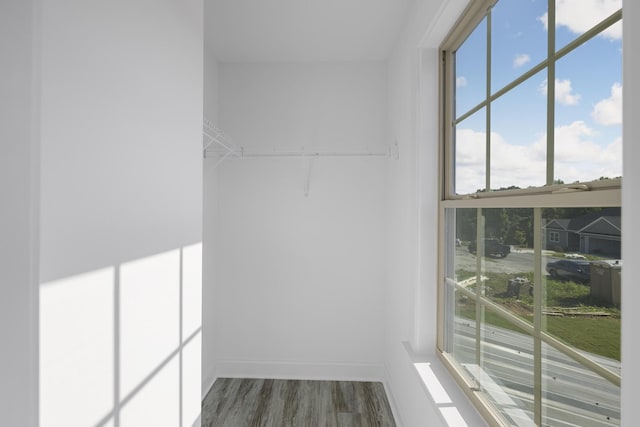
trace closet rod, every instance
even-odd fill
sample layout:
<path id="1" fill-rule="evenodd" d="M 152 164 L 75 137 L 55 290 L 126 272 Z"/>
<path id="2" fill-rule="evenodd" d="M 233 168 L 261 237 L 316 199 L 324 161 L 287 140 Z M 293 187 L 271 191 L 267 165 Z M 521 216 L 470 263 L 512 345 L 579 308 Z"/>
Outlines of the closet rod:
<path id="1" fill-rule="evenodd" d="M 391 149 L 385 152 L 335 152 L 313 151 L 282 151 L 267 152 L 240 150 L 231 152 L 231 157 L 239 157 L 243 158 L 256 157 L 322 157 L 397 157 L 397 152 Z M 225 155 L 226 152 L 218 150 L 208 150 L 206 153 L 206 157 L 214 157 L 216 153 L 218 156 Z"/>

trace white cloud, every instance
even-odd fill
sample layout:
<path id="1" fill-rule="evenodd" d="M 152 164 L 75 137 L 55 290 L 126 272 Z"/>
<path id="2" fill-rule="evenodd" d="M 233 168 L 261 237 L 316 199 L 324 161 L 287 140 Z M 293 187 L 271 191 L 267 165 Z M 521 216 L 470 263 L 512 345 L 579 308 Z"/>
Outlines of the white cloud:
<path id="1" fill-rule="evenodd" d="M 492 188 L 508 187 L 513 185 L 524 187 L 544 184 L 546 163 L 544 145 L 540 146 L 536 145 L 526 146 L 510 144 L 498 133 L 491 132 L 491 182 Z M 485 157 L 486 153 L 485 144 L 485 133 L 467 129 L 458 129 L 456 136 L 456 189 L 459 194 L 471 193 L 485 187 Z"/>
<path id="2" fill-rule="evenodd" d="M 592 139 L 596 132 L 580 120 L 567 125 L 557 127 L 555 131 L 555 176 L 567 183 L 579 181 L 585 182 L 597 179 L 602 176 L 614 177 L 622 175 L 622 139 L 618 138 L 606 146 L 597 145 Z M 528 145 L 509 144 L 501 135 L 492 132 L 491 178 L 492 188 L 508 187 L 513 185 L 524 188 L 534 185 L 544 185 L 546 177 L 546 134 L 541 134 Z M 472 193 L 484 187 L 485 179 L 485 133 L 467 129 L 458 129 L 456 136 L 456 189 L 459 194 Z"/>
<path id="3" fill-rule="evenodd" d="M 513 61 L 513 68 L 517 68 L 521 67 L 532 60 L 528 54 L 519 54 L 517 55 L 516 55 Z"/>
<path id="4" fill-rule="evenodd" d="M 555 97 L 558 102 L 563 105 L 578 105 L 581 95 L 572 93 L 571 80 L 562 80 L 556 79 L 555 90 Z"/>
<path id="5" fill-rule="evenodd" d="M 485 133 L 476 131 L 469 129 L 458 129 L 456 133 L 456 192 L 460 194 L 472 193 L 479 189 L 484 188 L 485 178 Z"/>
<path id="6" fill-rule="evenodd" d="M 556 0 L 556 26 L 564 26 L 572 32 L 576 34 L 582 34 L 607 17 L 618 10 L 622 7 L 622 0 Z M 602 36 L 612 40 L 619 40 L 622 36 L 622 24 L 619 22 L 603 32 Z M 548 29 L 548 12 L 537 19 L 542 22 L 545 28 Z"/>
<path id="7" fill-rule="evenodd" d="M 622 125 L 622 85 L 619 83 L 615 83 L 611 88 L 611 96 L 598 102 L 594 107 L 591 116 L 598 124 L 609 126 L 614 125 Z"/>
<path id="8" fill-rule="evenodd" d="M 575 163 L 591 162 L 595 158 L 599 157 L 600 151 L 599 146 L 594 143 L 589 139 L 595 135 L 594 130 L 587 126 L 585 122 L 581 121 L 576 121 L 568 125 L 555 127 L 555 160 L 566 164 Z"/>
<path id="9" fill-rule="evenodd" d="M 562 80 L 556 79 L 555 84 L 555 97 L 556 101 L 560 104 L 569 106 L 578 105 L 581 98 L 581 95 L 573 93 L 572 84 L 570 80 Z M 539 91 L 546 96 L 548 89 L 547 81 L 546 79 L 539 85 Z"/>
<path id="10" fill-rule="evenodd" d="M 618 138 L 605 146 L 599 145 L 591 140 L 596 132 L 581 121 L 576 121 L 569 125 L 557 127 L 555 131 L 555 175 L 565 182 L 586 181 L 597 179 L 602 176 L 614 177 L 622 175 L 622 139 Z"/>
<path id="11" fill-rule="evenodd" d="M 467 80 L 464 76 L 460 76 L 456 78 L 456 87 L 462 87 L 467 86 Z"/>

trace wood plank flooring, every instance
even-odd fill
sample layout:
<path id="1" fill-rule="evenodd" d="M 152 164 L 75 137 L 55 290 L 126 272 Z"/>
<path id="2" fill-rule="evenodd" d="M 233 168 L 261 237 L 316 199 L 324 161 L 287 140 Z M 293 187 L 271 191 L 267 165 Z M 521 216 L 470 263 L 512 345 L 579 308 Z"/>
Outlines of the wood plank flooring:
<path id="1" fill-rule="evenodd" d="M 203 401 L 202 414 L 202 427 L 255 427 L 368 427 L 372 426 L 387 427 L 396 427 L 382 383 L 363 382 L 256 379 L 241 379 L 219 378 Z"/>

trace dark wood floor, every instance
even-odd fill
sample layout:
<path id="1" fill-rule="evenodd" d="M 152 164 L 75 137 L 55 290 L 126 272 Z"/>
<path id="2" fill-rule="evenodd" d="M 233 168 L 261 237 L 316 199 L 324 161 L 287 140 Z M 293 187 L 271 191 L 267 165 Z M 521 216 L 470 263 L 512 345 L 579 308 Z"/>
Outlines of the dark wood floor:
<path id="1" fill-rule="evenodd" d="M 327 427 L 331 426 L 362 427 L 378 426 L 383 427 L 396 427 L 382 383 L 368 382 L 316 381 L 304 380 L 300 381 L 263 379 L 237 379 L 219 378 L 203 401 L 202 416 L 202 427 L 280 426 L 295 427 Z"/>

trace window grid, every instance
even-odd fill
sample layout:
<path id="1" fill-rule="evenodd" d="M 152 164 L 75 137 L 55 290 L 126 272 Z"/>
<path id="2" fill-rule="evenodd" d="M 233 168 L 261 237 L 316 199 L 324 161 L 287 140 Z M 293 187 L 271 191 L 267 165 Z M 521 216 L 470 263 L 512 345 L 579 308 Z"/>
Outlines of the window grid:
<path id="1" fill-rule="evenodd" d="M 547 70 L 547 82 L 555 82 L 555 62 L 622 19 L 622 9 L 616 12 L 562 48 L 556 51 L 555 28 L 555 0 L 548 0 L 548 29 L 547 58 L 496 92 L 491 93 L 491 11 L 497 0 L 471 2 L 466 13 L 441 48 L 443 55 L 442 73 L 443 121 L 442 136 L 444 140 L 442 162 L 443 177 L 442 198 L 440 204 L 440 230 L 446 227 L 452 216 L 445 213 L 451 208 L 477 208 L 477 243 L 484 238 L 482 208 L 501 207 L 533 207 L 533 230 L 542 230 L 542 207 L 591 206 L 592 207 L 621 206 L 620 190 L 621 179 L 572 185 L 554 184 L 555 84 L 547 84 L 547 151 L 546 186 L 530 189 L 492 192 L 490 179 L 491 171 L 491 103 L 542 70 Z M 481 272 L 482 245 L 477 245 L 476 286 L 474 293 L 448 278 L 444 267 L 451 264 L 446 258 L 449 253 L 446 240 L 447 232 L 441 232 L 440 283 L 439 304 L 438 346 L 444 360 L 478 404 L 482 414 L 508 426 L 507 422 L 479 391 L 480 385 L 467 378 L 464 370 L 451 355 L 446 352 L 445 321 L 447 307 L 441 307 L 448 298 L 444 296 L 446 289 L 454 289 L 476 301 L 476 363 L 480 366 L 482 338 L 480 325 L 487 309 L 522 329 L 534 338 L 534 422 L 541 426 L 543 419 L 542 394 L 542 342 L 548 344 L 614 384 L 620 386 L 620 376 L 543 330 L 542 317 L 543 300 L 542 291 L 542 233 L 534 231 L 534 289 L 533 296 L 534 314 L 532 323 L 528 323 L 483 295 Z M 486 107 L 486 192 L 467 195 L 457 195 L 454 188 L 455 142 L 455 126 L 482 109 Z M 455 96 L 455 52 L 475 26 L 486 16 L 487 22 L 486 98 L 474 107 L 457 117 L 453 107 Z M 549 241 L 560 242 L 560 233 L 551 231 Z"/>
<path id="2" fill-rule="evenodd" d="M 548 16 L 549 22 L 548 49 L 547 58 L 518 77 L 495 93 L 491 93 L 491 9 L 497 0 L 487 2 L 487 51 L 486 72 L 487 76 L 486 87 L 486 98 L 474 107 L 457 117 L 452 114 L 450 102 L 444 113 L 445 130 L 443 133 L 445 140 L 451 140 L 456 126 L 483 108 L 486 108 L 486 155 L 487 159 L 486 176 L 486 189 L 490 190 L 490 162 L 491 146 L 490 137 L 491 127 L 490 116 L 491 104 L 539 72 L 546 69 L 548 73 L 547 81 L 555 81 L 555 65 L 557 61 L 570 53 L 618 22 L 622 19 L 622 10 L 617 11 L 590 29 L 562 48 L 556 51 L 555 46 L 555 31 L 550 30 L 555 27 L 555 0 L 549 0 Z M 547 146 L 546 191 L 556 191 L 567 187 L 563 184 L 554 185 L 554 167 L 555 95 L 555 85 L 550 83 L 547 87 Z M 459 47 L 451 43 L 442 47 L 444 64 L 443 73 L 450 75 L 454 75 L 455 51 Z M 478 194 L 468 195 L 456 195 L 454 188 L 454 182 L 448 173 L 445 177 L 445 190 L 444 199 L 449 200 L 468 197 L 482 197 Z M 444 99 L 452 99 L 455 95 L 455 78 L 445 83 Z M 445 150 L 447 169 L 450 173 L 453 169 L 454 154 L 449 150 Z M 580 184 L 588 190 L 602 188 L 606 183 L 593 182 Z M 525 194 L 541 191 L 537 189 L 516 190 L 511 192 Z M 498 195 L 491 191 L 487 191 L 489 197 Z M 613 188 L 620 188 L 620 183 L 614 183 Z M 464 41 L 457 39 L 457 43 Z"/>

